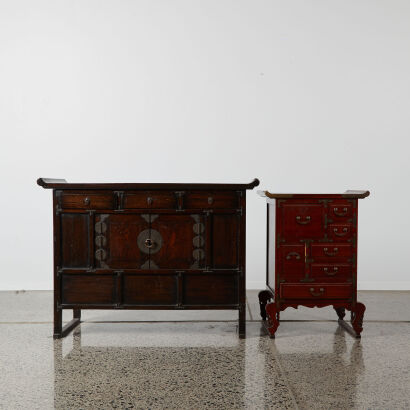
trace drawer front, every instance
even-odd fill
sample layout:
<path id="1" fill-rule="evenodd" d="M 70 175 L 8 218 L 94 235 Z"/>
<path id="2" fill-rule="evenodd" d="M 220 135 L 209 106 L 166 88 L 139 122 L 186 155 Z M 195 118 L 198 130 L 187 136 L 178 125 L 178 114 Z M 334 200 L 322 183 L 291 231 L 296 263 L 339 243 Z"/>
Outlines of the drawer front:
<path id="1" fill-rule="evenodd" d="M 348 284 L 300 284 L 281 284 L 280 291 L 281 298 L 288 300 L 294 299 L 297 300 L 304 299 L 313 300 L 344 299 L 349 299 L 352 295 L 352 285 Z"/>
<path id="2" fill-rule="evenodd" d="M 211 208 L 220 209 L 236 209 L 238 206 L 238 197 L 237 193 L 232 191 L 220 192 L 191 191 L 191 192 L 186 193 L 184 200 L 184 207 L 187 209 L 207 209 Z"/>
<path id="3" fill-rule="evenodd" d="M 295 281 L 299 282 L 303 278 L 305 274 L 305 245 L 282 245 L 279 250 L 280 265 L 279 272 L 279 278 L 288 281 Z"/>
<path id="4" fill-rule="evenodd" d="M 326 282 L 330 281 L 333 282 L 345 282 L 352 278 L 352 265 L 348 264 L 324 264 L 326 263 L 321 264 L 313 263 L 311 266 L 311 272 L 310 276 L 317 281 L 321 281 Z"/>
<path id="5" fill-rule="evenodd" d="M 326 243 L 324 244 L 312 244 L 311 249 L 311 255 L 314 261 L 336 261 L 340 260 L 344 261 L 352 257 L 353 253 L 353 249 L 352 245 L 344 243 Z"/>
<path id="6" fill-rule="evenodd" d="M 353 214 L 353 208 L 351 203 L 345 202 L 337 202 L 329 204 L 329 218 L 331 218 L 335 222 L 342 221 L 345 219 L 351 218 Z"/>
<path id="7" fill-rule="evenodd" d="M 284 204 L 283 207 L 282 230 L 285 240 L 306 238 L 313 239 L 321 239 L 324 235 L 324 209 L 322 205 L 306 204 Z"/>
<path id="8" fill-rule="evenodd" d="M 204 306 L 208 305 L 213 306 L 222 305 L 236 305 L 239 303 L 238 288 L 238 276 L 236 272 L 232 274 L 212 274 L 190 275 L 185 275 L 183 287 L 183 305 L 200 305 Z"/>
<path id="9" fill-rule="evenodd" d="M 83 193 L 69 193 L 63 192 L 60 197 L 59 201 L 61 209 L 114 209 L 115 205 L 115 197 L 112 192 L 102 193 L 89 192 Z"/>
<path id="10" fill-rule="evenodd" d="M 351 240 L 352 237 L 355 233 L 354 228 L 352 224 L 330 224 L 328 227 L 328 235 L 330 239 L 332 239 L 337 242 L 343 242 Z"/>
<path id="11" fill-rule="evenodd" d="M 116 277 L 112 275 L 86 274 L 82 275 L 77 274 L 73 275 L 62 275 L 62 303 L 65 304 L 98 305 L 112 305 L 116 303 Z"/>
<path id="12" fill-rule="evenodd" d="M 159 191 L 143 191 L 139 192 L 138 191 L 134 192 L 128 192 L 124 194 L 123 201 L 123 208 L 126 209 L 176 209 L 176 196 L 173 192 Z"/>

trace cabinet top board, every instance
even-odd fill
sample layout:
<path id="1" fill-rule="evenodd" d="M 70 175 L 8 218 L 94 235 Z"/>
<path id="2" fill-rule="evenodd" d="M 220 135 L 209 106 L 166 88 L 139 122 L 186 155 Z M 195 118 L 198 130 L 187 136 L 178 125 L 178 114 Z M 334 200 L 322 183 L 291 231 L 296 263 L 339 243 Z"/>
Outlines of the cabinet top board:
<path id="1" fill-rule="evenodd" d="M 366 190 L 348 190 L 343 193 L 334 193 L 330 194 L 314 193 L 311 194 L 307 193 L 271 193 L 268 191 L 264 191 L 260 190 L 256 192 L 262 197 L 266 197 L 268 199 L 298 199 L 321 198 L 346 199 L 356 199 L 365 198 L 369 196 L 370 192 Z"/>
<path id="2" fill-rule="evenodd" d="M 249 190 L 259 185 L 260 181 L 256 178 L 250 183 L 246 184 L 207 183 L 69 183 L 64 179 L 39 178 L 36 183 L 46 189 L 63 189 L 98 190 L 108 190 L 112 189 L 121 190 L 149 190 L 153 189 L 158 190 L 186 189 L 201 190 Z"/>

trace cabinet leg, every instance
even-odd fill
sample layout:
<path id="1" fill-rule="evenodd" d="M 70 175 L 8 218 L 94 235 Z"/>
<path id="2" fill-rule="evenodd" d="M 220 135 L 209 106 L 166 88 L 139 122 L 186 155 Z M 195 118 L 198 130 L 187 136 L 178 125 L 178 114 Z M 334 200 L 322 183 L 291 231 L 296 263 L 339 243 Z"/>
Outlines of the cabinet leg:
<path id="1" fill-rule="evenodd" d="M 240 305 L 239 310 L 239 337 L 241 338 L 245 338 L 246 332 L 246 305 L 242 304 L 244 305 Z"/>
<path id="2" fill-rule="evenodd" d="M 279 325 L 279 319 L 280 313 L 278 308 L 275 303 L 268 303 L 266 306 L 266 311 L 268 318 L 268 330 L 272 339 L 273 337 L 274 339 L 276 331 Z"/>
<path id="3" fill-rule="evenodd" d="M 356 337 L 359 338 L 361 337 L 361 333 L 363 329 L 363 321 L 364 313 L 366 309 L 365 305 L 359 302 L 357 302 L 355 306 L 352 310 L 351 312 L 352 314 L 352 318 L 351 323 L 353 328 L 356 333 Z"/>
<path id="4" fill-rule="evenodd" d="M 333 307 L 337 314 L 339 318 L 339 319 L 343 320 L 345 316 L 346 312 L 345 313 L 345 308 L 343 307 Z"/>
<path id="5" fill-rule="evenodd" d="M 81 309 L 73 309 L 73 318 L 76 319 L 81 319 Z"/>
<path id="6" fill-rule="evenodd" d="M 266 320 L 267 315 L 266 314 L 266 306 L 267 302 L 273 299 L 273 297 L 272 293 L 268 290 L 261 290 L 258 295 L 260 307 L 260 314 L 262 318 L 262 320 Z"/>
<path id="7" fill-rule="evenodd" d="M 59 308 L 55 307 L 54 312 L 54 328 L 53 337 L 54 339 L 63 337 L 62 336 L 62 309 L 57 309 Z"/>

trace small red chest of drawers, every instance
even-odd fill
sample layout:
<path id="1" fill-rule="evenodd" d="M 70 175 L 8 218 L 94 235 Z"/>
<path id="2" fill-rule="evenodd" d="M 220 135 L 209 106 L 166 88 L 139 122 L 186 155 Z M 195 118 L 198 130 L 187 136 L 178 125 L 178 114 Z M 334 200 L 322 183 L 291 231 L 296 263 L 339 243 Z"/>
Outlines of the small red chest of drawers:
<path id="1" fill-rule="evenodd" d="M 273 338 L 279 325 L 280 312 L 289 307 L 296 308 L 300 305 L 310 307 L 333 306 L 340 320 L 344 324 L 345 309 L 351 310 L 351 324 L 356 336 L 360 337 L 365 306 L 357 300 L 357 243 L 358 199 L 369 196 L 369 191 L 347 191 L 342 194 L 275 194 L 259 190 L 259 194 L 267 199 L 267 271 L 266 282 L 268 289 L 260 292 L 259 297 L 262 319 L 268 318 L 268 330 Z"/>

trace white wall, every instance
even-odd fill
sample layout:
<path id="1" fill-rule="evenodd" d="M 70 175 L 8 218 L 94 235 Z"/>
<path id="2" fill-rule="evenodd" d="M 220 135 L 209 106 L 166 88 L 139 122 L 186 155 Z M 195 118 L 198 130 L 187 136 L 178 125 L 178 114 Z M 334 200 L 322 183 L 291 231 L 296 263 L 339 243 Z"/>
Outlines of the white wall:
<path id="1" fill-rule="evenodd" d="M 282 1 L 266 0 L 134 0 L 0 0 L 0 152 L 1 202 L 0 254 L 1 258 L 0 289 L 52 289 L 52 230 L 51 193 L 35 185 L 38 176 L 66 178 L 70 182 L 248 182 L 258 176 L 262 187 L 272 191 L 339 192 L 348 189 L 369 189 L 372 195 L 359 203 L 359 287 L 363 289 L 410 289 L 409 263 L 410 201 L 409 179 L 410 93 L 410 3 L 406 0 Z M 248 286 L 259 288 L 265 284 L 265 202 L 253 192 L 248 193 Z"/>

